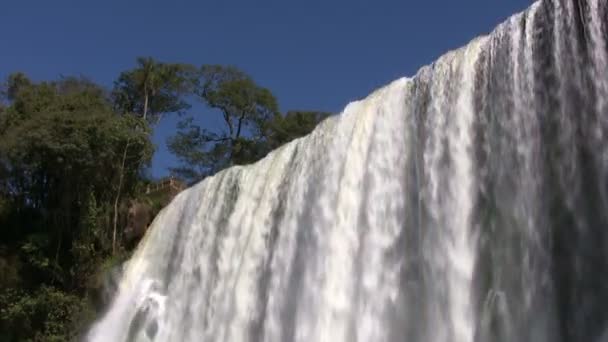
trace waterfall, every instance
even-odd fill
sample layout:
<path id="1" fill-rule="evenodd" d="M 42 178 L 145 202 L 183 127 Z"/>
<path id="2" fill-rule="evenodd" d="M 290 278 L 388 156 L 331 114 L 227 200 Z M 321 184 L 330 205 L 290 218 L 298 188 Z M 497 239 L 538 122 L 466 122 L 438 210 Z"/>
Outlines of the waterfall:
<path id="1" fill-rule="evenodd" d="M 542 0 L 504 22 L 492 32 L 422 68 L 414 77 L 399 79 L 361 100 L 349 104 L 340 115 L 327 119 L 309 135 L 285 145 L 253 165 L 231 167 L 179 194 L 157 217 L 127 265 L 112 305 L 86 336 L 89 341 L 337 342 L 342 341 L 499 342 L 608 341 L 608 2 L 604 0 Z"/>

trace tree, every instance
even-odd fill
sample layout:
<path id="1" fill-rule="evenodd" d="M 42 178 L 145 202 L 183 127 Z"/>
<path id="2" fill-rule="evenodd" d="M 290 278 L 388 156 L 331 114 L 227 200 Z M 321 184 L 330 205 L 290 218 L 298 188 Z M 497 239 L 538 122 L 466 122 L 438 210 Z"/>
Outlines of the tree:
<path id="1" fill-rule="evenodd" d="M 69 78 L 54 82 L 43 82 L 22 88 L 13 99 L 7 111 L 7 128 L 0 138 L 0 161 L 3 177 L 1 181 L 18 215 L 8 228 L 18 230 L 20 235 L 41 234 L 49 238 L 48 248 L 44 251 L 57 266 L 70 265 L 72 241 L 80 234 L 82 213 L 91 192 L 101 202 L 109 203 L 118 194 L 130 191 L 137 180 L 140 167 L 151 157 L 152 148 L 146 123 L 134 117 L 117 115 L 112 110 L 104 91 L 87 80 Z M 125 145 L 128 151 L 125 156 Z"/>
<path id="2" fill-rule="evenodd" d="M 192 118 L 183 120 L 171 146 L 184 163 L 183 174 L 195 180 L 230 165 L 253 162 L 284 142 L 308 133 L 326 114 L 314 112 L 288 112 L 284 117 L 279 115 L 276 100 L 269 90 L 257 85 L 249 76 L 232 67 L 206 66 L 195 72 L 189 67 L 155 62 L 151 70 L 166 78 L 161 82 L 151 78 L 144 88 L 137 70 L 123 73 L 112 94 L 83 77 L 64 77 L 54 81 L 34 82 L 21 73 L 10 75 L 2 87 L 0 113 L 0 272 L 6 276 L 0 280 L 0 340 L 68 340 L 74 338 L 78 327 L 83 327 L 95 305 L 102 303 L 100 274 L 125 258 L 127 248 L 120 229 L 126 226 L 126 203 L 140 195 L 146 181 L 142 173 L 153 153 L 150 137 L 150 123 L 162 114 L 187 108 L 183 98 L 191 91 L 223 119 L 221 128 L 213 130 L 196 125 Z"/>
<path id="3" fill-rule="evenodd" d="M 116 255 L 118 242 L 117 203 L 123 198 L 133 196 L 141 178 L 141 170 L 150 159 L 153 151 L 148 124 L 139 117 L 115 113 L 107 91 L 87 79 L 70 77 L 50 82 L 32 82 L 24 74 L 13 74 L 7 80 L 5 106 L 0 115 L 0 270 L 9 276 L 0 288 L 0 340 L 68 340 L 75 331 L 71 319 L 80 320 L 85 317 L 80 311 L 91 307 L 83 299 L 95 281 L 95 275 L 103 261 Z"/>
<path id="4" fill-rule="evenodd" d="M 267 152 L 265 128 L 268 121 L 279 115 L 277 100 L 269 90 L 256 84 L 251 77 L 234 67 L 215 65 L 203 65 L 201 69 L 195 93 L 209 108 L 219 111 L 223 120 L 223 128 L 219 131 L 214 131 L 202 128 L 194 123 L 191 117 L 181 122 L 177 135 L 168 140 L 169 149 L 182 161 L 183 167 L 173 169 L 174 173 L 191 180 L 196 180 L 231 165 L 248 163 L 257 160 Z"/>
<path id="5" fill-rule="evenodd" d="M 117 243 L 119 203 L 125 189 L 132 189 L 138 177 L 138 173 L 141 166 L 146 164 L 151 158 L 153 151 L 148 137 L 149 133 L 149 129 L 138 129 L 146 124 L 138 123 L 139 119 L 131 117 L 124 117 L 114 123 L 113 139 L 116 147 L 121 147 L 113 152 L 118 152 L 118 158 L 114 157 L 117 180 L 113 182 L 116 188 L 113 205 L 112 251 L 112 254 L 116 252 Z"/>
<path id="6" fill-rule="evenodd" d="M 201 76 L 198 83 L 198 95 L 206 105 L 220 114 L 223 120 L 223 128 L 218 131 L 202 128 L 190 117 L 180 122 L 177 134 L 169 139 L 168 144 L 170 150 L 181 162 L 181 166 L 171 170 L 181 177 L 193 182 L 229 166 L 254 162 L 266 155 L 269 151 L 287 142 L 311 132 L 318 123 L 330 114 L 314 111 L 290 111 L 284 116 L 280 115 L 276 99 L 269 90 L 258 85 L 246 74 L 236 68 L 214 65 L 206 65 L 201 68 Z"/>
<path id="7" fill-rule="evenodd" d="M 149 57 L 138 57 L 136 69 L 122 72 L 115 82 L 112 96 L 118 110 L 124 113 L 134 113 L 149 122 L 158 122 L 163 113 L 179 112 L 189 107 L 188 103 L 183 100 L 183 96 L 188 93 L 191 88 L 192 80 L 195 75 L 195 68 L 185 64 L 172 64 L 159 62 Z"/>
<path id="8" fill-rule="evenodd" d="M 12 100 L 16 98 L 18 93 L 20 89 L 26 88 L 31 85 L 31 82 L 24 73 L 18 72 L 19 73 L 14 73 L 9 76 L 6 83 L 6 96 L 8 100 Z"/>
<path id="9" fill-rule="evenodd" d="M 267 124 L 267 131 L 269 146 L 272 150 L 290 141 L 308 134 L 322 121 L 331 115 L 331 113 L 315 111 L 288 111 L 284 116 L 277 116 Z"/>

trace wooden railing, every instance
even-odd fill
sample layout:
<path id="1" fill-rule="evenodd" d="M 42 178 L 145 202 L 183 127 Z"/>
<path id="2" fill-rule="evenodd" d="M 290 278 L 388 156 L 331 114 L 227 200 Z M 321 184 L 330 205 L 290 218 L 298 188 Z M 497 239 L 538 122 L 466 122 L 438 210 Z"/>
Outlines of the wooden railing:
<path id="1" fill-rule="evenodd" d="M 186 186 L 181 182 L 172 177 L 162 179 L 162 180 L 154 184 L 148 185 L 146 189 L 146 194 L 162 191 L 166 191 L 178 193 L 182 191 Z"/>

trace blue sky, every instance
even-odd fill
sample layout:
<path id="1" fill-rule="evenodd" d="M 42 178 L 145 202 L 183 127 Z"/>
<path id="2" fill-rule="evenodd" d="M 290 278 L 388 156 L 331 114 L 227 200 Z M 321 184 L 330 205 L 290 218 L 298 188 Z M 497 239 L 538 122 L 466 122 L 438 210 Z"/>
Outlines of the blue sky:
<path id="1" fill-rule="evenodd" d="M 463 45 L 476 36 L 489 32 L 500 22 L 531 4 L 530 0 L 391 1 L 387 0 L 203 0 L 196 1 L 117 0 L 13 0 L 4 2 L 0 11 L 0 78 L 12 72 L 23 71 L 35 80 L 54 79 L 61 75 L 84 75 L 109 88 L 119 72 L 133 67 L 136 56 L 151 56 L 162 61 L 191 63 L 197 65 L 213 63 L 236 65 L 253 76 L 258 83 L 271 89 L 278 99 L 282 110 L 309 109 L 338 112 L 349 102 L 363 97 L 373 90 L 397 78 L 414 74 L 418 68 L 431 62 L 445 52 Z M 157 177 L 167 174 L 167 167 L 175 164 L 175 159 L 166 151 L 165 140 L 174 133 L 177 117 L 167 117 L 155 128 L 154 140 L 158 149 L 153 161 L 152 174 Z M 197 115 L 207 115 L 206 124 L 215 125 L 219 121 L 197 108 Z"/>

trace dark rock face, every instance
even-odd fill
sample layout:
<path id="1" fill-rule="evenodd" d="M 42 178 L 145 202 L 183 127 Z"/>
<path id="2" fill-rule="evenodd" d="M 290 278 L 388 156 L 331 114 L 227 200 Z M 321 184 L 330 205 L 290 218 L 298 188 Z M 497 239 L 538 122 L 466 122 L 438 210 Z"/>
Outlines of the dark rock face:
<path id="1" fill-rule="evenodd" d="M 142 238 L 153 218 L 153 211 L 151 206 L 145 203 L 131 200 L 129 204 L 127 215 L 127 224 L 124 232 L 125 242 L 129 245 L 137 242 Z"/>

